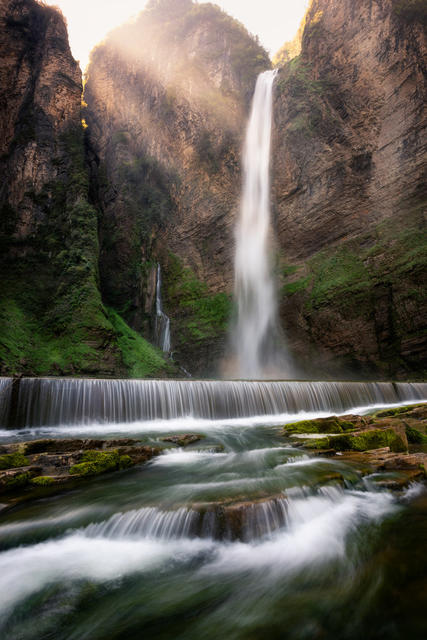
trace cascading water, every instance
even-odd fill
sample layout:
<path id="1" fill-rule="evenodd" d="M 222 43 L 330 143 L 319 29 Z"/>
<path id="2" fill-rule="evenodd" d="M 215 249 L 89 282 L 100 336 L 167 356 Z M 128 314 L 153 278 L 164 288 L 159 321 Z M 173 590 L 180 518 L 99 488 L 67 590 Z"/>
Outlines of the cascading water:
<path id="1" fill-rule="evenodd" d="M 420 401 L 427 398 L 427 383 L 396 383 L 265 381 L 185 381 L 163 380 L 119 380 L 26 378 L 15 381 L 15 403 L 11 401 L 12 378 L 0 378 L 1 388 L 5 391 L 0 397 L 0 414 L 3 418 L 0 427 L 38 427 L 101 424 L 115 424 L 145 421 L 184 419 L 215 420 L 238 420 L 242 418 L 249 418 L 269 424 L 283 421 L 286 415 L 318 412 L 343 413 L 361 406 L 378 406 L 406 402 Z"/>
<path id="2" fill-rule="evenodd" d="M 164 313 L 163 309 L 161 293 L 162 282 L 161 277 L 161 268 L 159 263 L 157 266 L 156 293 L 156 320 L 155 324 L 156 342 L 157 346 L 165 353 L 170 353 L 171 348 L 170 329 L 170 318 Z"/>
<path id="3" fill-rule="evenodd" d="M 267 71 L 258 76 L 247 130 L 243 160 L 244 176 L 240 214 L 236 229 L 235 280 L 235 296 L 237 303 L 237 320 L 234 329 L 234 340 L 237 363 L 237 376 L 243 378 L 256 378 L 277 377 L 277 373 L 289 375 L 290 359 L 284 353 L 284 349 L 278 328 L 276 295 L 269 252 L 270 218 L 270 160 L 273 87 L 276 71 Z"/>
<path id="4" fill-rule="evenodd" d="M 373 383 L 353 382 L 24 379 L 0 378 L 0 454 L 4 442 L 31 458 L 24 440 L 42 439 L 35 448 L 46 446 L 46 438 L 73 438 L 71 454 L 35 454 L 21 469 L 7 468 L 16 455 L 1 455 L 0 489 L 24 487 L 26 498 L 35 490 L 42 499 L 18 503 L 16 509 L 0 510 L 0 634 L 3 638 L 73 640 L 96 640 L 149 637 L 155 639 L 200 640 L 265 638 L 269 640 L 321 638 L 331 640 L 426 638 L 424 607 L 427 548 L 423 527 L 427 517 L 426 490 L 420 482 L 394 495 L 389 488 L 399 482 L 399 470 L 373 472 L 356 458 L 309 454 L 298 446 L 300 441 L 284 435 L 282 425 L 302 418 L 352 411 L 363 414 L 379 406 L 418 402 L 427 399 L 427 383 Z M 275 364 L 276 306 L 268 254 L 269 214 L 269 160 L 273 71 L 259 77 L 247 137 L 242 212 L 237 231 L 236 290 L 239 310 L 236 338 L 240 376 L 267 376 Z M 68 455 L 79 457 L 77 436 L 91 447 L 118 435 L 153 448 L 151 462 L 76 485 L 71 492 L 50 496 L 50 483 L 33 484 L 42 459 L 57 471 Z M 157 344 L 170 353 L 170 320 L 162 310 L 160 266 L 157 267 L 156 320 Z M 197 443 L 186 448 L 170 447 L 170 432 L 188 433 L 190 428 L 197 431 Z M 133 441 L 109 442 L 122 454 Z"/>
<path id="5" fill-rule="evenodd" d="M 200 640 L 264 638 L 268 640 L 321 638 L 325 640 L 424 637 L 424 585 L 427 551 L 423 526 L 427 511 L 427 503 L 420 483 L 397 495 L 377 484 L 379 473 L 363 478 L 357 465 L 334 458 L 307 455 L 278 429 L 248 417 L 237 422 L 201 420 L 196 430 L 204 437 L 194 447 L 169 449 L 161 439 L 174 428 L 170 420 L 138 422 L 138 440 L 163 449 L 150 463 L 124 472 L 103 475 L 97 482 L 77 485 L 71 492 L 19 504 L 18 508 L 0 513 L 0 635 L 5 638 L 70 640 L 139 638 Z M 282 397 L 275 383 L 222 383 L 217 383 L 171 382 L 143 381 L 23 381 L 19 392 L 36 403 L 34 415 L 46 404 L 56 416 L 71 416 L 75 401 L 85 422 L 93 402 L 103 418 L 115 419 L 110 410 L 121 407 L 116 418 L 132 417 L 132 404 L 140 394 L 147 404 L 153 397 L 155 415 L 168 415 L 168 389 L 178 411 L 181 395 L 184 409 L 189 398 L 202 398 L 198 407 L 209 413 L 209 395 L 218 403 L 223 392 L 238 403 L 257 401 L 257 408 Z M 426 397 L 426 385 L 393 386 L 367 386 L 340 388 L 342 402 L 385 397 L 394 401 L 400 393 L 410 398 Z M 17 429 L 11 436 L 16 440 L 60 436 L 61 429 L 32 428 L 23 434 Z M 87 424 L 86 437 L 109 437 L 108 423 Z M 293 388 L 296 401 L 309 401 L 310 387 Z M 135 433 L 128 423 L 114 426 L 123 435 Z M 339 399 L 338 389 L 330 385 L 331 401 Z M 76 433 L 71 426 L 65 426 L 61 434 Z M 181 428 L 188 429 L 189 418 L 184 418 Z M 183 385 L 192 389 L 186 400 Z M 326 404 L 328 390 L 325 386 L 322 396 Z M 100 397 L 98 382 L 106 393 Z M 313 402 L 317 387 L 311 387 Z"/>

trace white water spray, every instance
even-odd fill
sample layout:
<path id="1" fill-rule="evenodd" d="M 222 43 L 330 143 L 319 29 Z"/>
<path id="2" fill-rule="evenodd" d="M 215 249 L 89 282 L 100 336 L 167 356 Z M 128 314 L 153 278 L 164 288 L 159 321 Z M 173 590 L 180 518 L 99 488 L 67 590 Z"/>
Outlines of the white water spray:
<path id="1" fill-rule="evenodd" d="M 235 280 L 235 294 L 237 302 L 237 321 L 234 334 L 238 376 L 246 378 L 263 378 L 283 373 L 283 365 L 278 368 L 279 335 L 277 317 L 277 304 L 269 254 L 270 212 L 270 178 L 269 174 L 271 141 L 273 87 L 276 71 L 270 70 L 261 74 L 257 80 L 246 137 L 243 162 L 244 170 L 244 178 L 241 208 L 236 230 Z"/>
<path id="2" fill-rule="evenodd" d="M 171 349 L 170 332 L 170 319 L 163 311 L 161 295 L 161 268 L 159 263 L 157 267 L 156 296 L 156 321 L 155 325 L 156 333 L 156 340 L 157 344 L 164 353 L 169 353 Z"/>

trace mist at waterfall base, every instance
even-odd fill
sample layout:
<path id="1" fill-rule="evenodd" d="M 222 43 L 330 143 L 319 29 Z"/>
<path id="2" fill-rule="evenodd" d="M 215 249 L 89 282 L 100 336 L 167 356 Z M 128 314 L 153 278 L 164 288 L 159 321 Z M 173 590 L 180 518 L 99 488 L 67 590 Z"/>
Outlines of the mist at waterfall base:
<path id="1" fill-rule="evenodd" d="M 231 366 L 234 370 L 234 377 L 252 379 L 289 378 L 294 370 L 278 320 L 277 302 L 270 255 L 272 243 L 270 217 L 270 162 L 273 96 L 273 88 L 276 70 L 263 72 L 258 78 L 255 90 L 247 130 L 243 158 L 243 184 L 240 211 L 236 229 L 235 278 L 235 297 L 237 308 L 237 315 L 232 331 L 232 342 L 236 360 Z"/>

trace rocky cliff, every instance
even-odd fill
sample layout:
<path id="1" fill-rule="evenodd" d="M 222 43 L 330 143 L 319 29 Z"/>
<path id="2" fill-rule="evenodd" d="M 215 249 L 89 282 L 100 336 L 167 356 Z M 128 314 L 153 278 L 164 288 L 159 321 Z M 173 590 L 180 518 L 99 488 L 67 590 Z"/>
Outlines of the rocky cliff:
<path id="1" fill-rule="evenodd" d="M 2 0 L 0 7 L 0 107 L 2 187 L 0 233 L 2 278 L 0 297 L 0 373 L 61 374 L 132 376 L 161 375 L 175 371 L 142 337 L 155 340 L 156 266 L 162 265 L 164 311 L 171 317 L 173 358 L 194 374 L 212 374 L 227 349 L 227 327 L 232 308 L 234 229 L 241 185 L 240 153 L 256 76 L 271 65 L 266 53 L 244 27 L 211 4 L 196 4 L 189 0 L 151 0 L 137 19 L 113 32 L 93 51 L 82 104 L 81 72 L 70 54 L 64 20 L 59 13 L 32 0 Z M 275 88 L 272 198 L 281 317 L 301 375 L 332 376 L 419 377 L 426 376 L 425 291 L 425 147 L 426 10 L 424 0 L 313 0 L 296 41 L 285 46 L 276 59 L 279 69 Z"/>
<path id="2" fill-rule="evenodd" d="M 240 150 L 250 101 L 257 75 L 270 65 L 267 54 L 242 26 L 211 4 L 194 4 L 191 0 L 151 2 L 134 22 L 115 31 L 92 53 L 85 92 L 86 118 L 95 155 L 92 163 L 102 209 L 101 230 L 101 284 L 105 300 L 121 312 L 135 329 L 153 337 L 154 274 L 157 261 L 162 265 L 164 307 L 171 318 L 172 342 L 175 358 L 194 372 L 208 372 L 222 353 L 231 304 L 234 219 L 240 191 Z"/>
<path id="3" fill-rule="evenodd" d="M 300 54 L 281 68 L 277 82 L 275 109 L 276 122 L 273 159 L 275 220 L 280 248 L 282 317 L 298 360 L 305 361 L 308 369 L 336 371 L 338 363 L 350 372 L 388 376 L 406 376 L 425 369 L 426 257 L 425 129 L 426 61 L 425 3 L 419 2 L 313 0 L 307 15 Z"/>
<path id="4" fill-rule="evenodd" d="M 113 312 L 103 306 L 99 289 L 98 262 L 98 214 L 89 198 L 89 174 L 86 162 L 86 141 L 81 119 L 81 72 L 70 52 L 64 19 L 58 11 L 39 4 L 33 0 L 2 0 L 0 7 L 0 109 L 1 145 L 0 168 L 3 179 L 0 194 L 0 265 L 2 273 L 0 295 L 0 374 L 56 375 L 60 374 L 101 375 L 151 374 L 168 368 L 161 356 L 147 345 Z M 142 351 L 146 356 L 147 366 L 139 366 Z"/>

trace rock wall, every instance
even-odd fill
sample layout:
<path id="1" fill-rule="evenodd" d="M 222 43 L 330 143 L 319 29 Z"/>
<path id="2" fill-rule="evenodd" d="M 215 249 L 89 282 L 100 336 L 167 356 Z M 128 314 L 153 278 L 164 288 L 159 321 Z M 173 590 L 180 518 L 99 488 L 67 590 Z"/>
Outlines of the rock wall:
<path id="1" fill-rule="evenodd" d="M 425 373 L 426 363 L 425 313 L 426 255 L 425 217 L 426 213 L 425 182 L 426 13 L 408 11 L 405 3 L 389 0 L 352 2 L 348 0 L 313 0 L 306 18 L 301 54 L 282 67 L 278 76 L 275 107 L 276 123 L 273 160 L 275 220 L 280 251 L 282 317 L 298 360 L 304 363 L 307 371 L 383 376 L 408 376 Z"/>
<path id="2" fill-rule="evenodd" d="M 0 295 L 0 374 L 55 375 L 61 374 L 98 375 L 121 375 L 164 371 L 167 367 L 158 352 L 147 354 L 148 370 L 137 366 L 136 361 L 141 354 L 130 355 L 128 347 L 132 339 L 137 350 L 149 348 L 114 313 L 103 306 L 99 288 L 98 259 L 98 214 L 89 197 L 89 175 L 86 159 L 87 142 L 81 120 L 82 73 L 70 52 L 64 18 L 58 11 L 31 0 L 2 0 L 0 7 L 0 110 L 1 144 L 0 169 L 3 178 L 0 193 L 0 265 L 2 273 Z"/>
<path id="3" fill-rule="evenodd" d="M 92 54 L 85 91 L 86 119 L 96 157 L 92 163 L 102 209 L 101 232 L 101 284 L 105 299 L 124 314 L 133 327 L 149 337 L 153 335 L 153 272 L 157 262 L 161 262 L 164 284 L 163 298 L 165 310 L 171 318 L 172 344 L 176 359 L 193 372 L 211 372 L 224 347 L 232 284 L 233 230 L 240 189 L 240 152 L 248 107 L 258 73 L 271 65 L 267 54 L 240 24 L 212 5 L 198 5 L 188 0 L 181 2 L 151 2 L 135 22 L 116 30 Z"/>
<path id="4" fill-rule="evenodd" d="M 216 7 L 185 0 L 151 0 L 137 20 L 112 32 L 93 52 L 82 106 L 81 72 L 70 53 L 64 19 L 58 11 L 31 0 L 2 0 L 0 7 L 0 167 L 4 178 L 0 191 L 0 265 L 2 272 L 0 296 L 0 374 L 133 376 L 174 375 L 178 371 L 142 338 L 154 339 L 156 266 L 162 264 L 164 310 L 171 318 L 173 358 L 193 374 L 212 375 L 227 349 L 227 327 L 232 311 L 234 228 L 241 186 L 240 153 L 256 76 L 271 65 L 267 55 L 245 28 Z M 282 321 L 301 376 L 423 378 L 427 371 L 425 327 L 426 299 L 425 165 L 426 10 L 424 0 L 313 0 L 297 40 L 278 55 L 272 166 L 276 264 Z"/>

